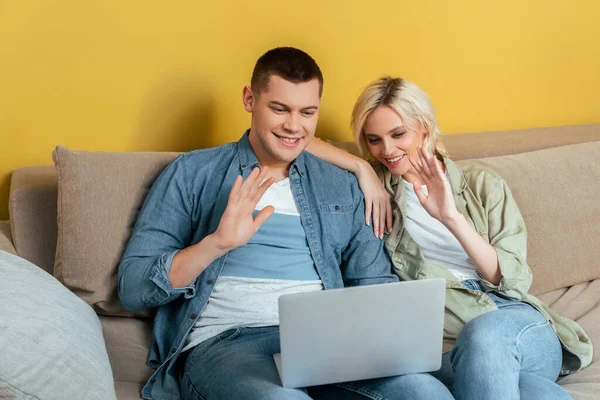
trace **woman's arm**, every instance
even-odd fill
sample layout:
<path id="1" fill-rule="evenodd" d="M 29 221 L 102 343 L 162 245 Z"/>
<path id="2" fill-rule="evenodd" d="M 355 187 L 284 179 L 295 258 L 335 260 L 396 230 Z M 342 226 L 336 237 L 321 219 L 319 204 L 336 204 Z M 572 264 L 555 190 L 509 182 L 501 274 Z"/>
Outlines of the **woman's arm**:
<path id="1" fill-rule="evenodd" d="M 366 161 L 317 138 L 313 138 L 306 150 L 325 161 L 347 170 L 355 174 L 365 198 L 365 223 L 370 226 L 371 214 L 373 218 L 374 233 L 378 237 L 383 239 L 384 229 L 391 233 L 392 225 L 392 215 L 389 195 L 380 181 L 370 164 Z"/>
<path id="2" fill-rule="evenodd" d="M 439 162 L 434 155 L 419 147 L 420 163 L 411 158 L 411 163 L 424 182 L 413 182 L 418 199 L 429 214 L 444 224 L 449 231 L 455 236 L 471 260 L 482 277 L 494 285 L 499 285 L 502 279 L 502 275 L 499 266 L 497 250 L 473 228 L 456 208 L 451 188 Z M 425 195 L 421 189 L 422 183 L 426 184 L 429 195 Z"/>

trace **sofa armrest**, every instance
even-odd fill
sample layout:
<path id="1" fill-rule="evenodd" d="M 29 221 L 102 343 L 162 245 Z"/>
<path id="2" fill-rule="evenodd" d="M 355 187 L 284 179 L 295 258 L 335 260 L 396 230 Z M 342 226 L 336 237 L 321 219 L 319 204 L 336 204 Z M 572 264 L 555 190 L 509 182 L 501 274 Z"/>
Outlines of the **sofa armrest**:
<path id="1" fill-rule="evenodd" d="M 13 244 L 9 221 L 0 221 L 0 250 L 5 251 L 12 254 L 17 255 L 16 251 Z"/>
<path id="2" fill-rule="evenodd" d="M 11 179 L 9 206 L 9 212 L 13 244 L 19 256 L 33 263 L 51 274 L 53 273 L 57 234 L 57 175 L 54 166 L 32 166 L 14 169 Z"/>

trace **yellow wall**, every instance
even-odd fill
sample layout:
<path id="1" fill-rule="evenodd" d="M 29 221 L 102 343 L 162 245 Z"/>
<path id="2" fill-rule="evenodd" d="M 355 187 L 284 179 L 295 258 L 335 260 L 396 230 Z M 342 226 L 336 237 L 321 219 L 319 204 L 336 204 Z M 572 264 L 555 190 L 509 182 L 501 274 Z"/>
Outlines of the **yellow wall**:
<path id="1" fill-rule="evenodd" d="M 366 1 L 362 0 L 246 1 L 239 0 L 219 1 L 191 0 L 155 1 L 127 0 L 0 1 L 0 220 L 8 218 L 7 203 L 10 171 L 19 166 L 51 163 L 51 150 L 59 143 L 75 149 L 127 151 L 142 150 L 181 150 L 216 145 L 237 139 L 250 121 L 241 104 L 241 88 L 248 82 L 255 59 L 272 46 L 293 45 L 308 51 L 319 63 L 325 76 L 324 100 L 318 134 L 333 139 L 350 139 L 348 124 L 350 111 L 360 87 L 384 73 L 399 75 L 415 81 L 431 94 L 444 132 L 448 133 L 600 122 L 600 105 L 595 95 L 600 93 L 600 3 L 596 0 L 506 0 L 501 2 L 481 0 Z"/>

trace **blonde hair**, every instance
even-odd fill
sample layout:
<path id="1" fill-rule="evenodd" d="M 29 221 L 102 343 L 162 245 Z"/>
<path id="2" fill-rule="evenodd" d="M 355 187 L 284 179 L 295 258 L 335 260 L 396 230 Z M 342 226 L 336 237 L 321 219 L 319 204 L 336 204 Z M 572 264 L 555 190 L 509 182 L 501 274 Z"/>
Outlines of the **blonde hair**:
<path id="1" fill-rule="evenodd" d="M 433 107 L 430 102 L 429 96 L 420 88 L 411 82 L 404 79 L 385 76 L 368 85 L 362 92 L 357 100 L 352 113 L 352 127 L 354 138 L 360 153 L 364 158 L 372 159 L 364 133 L 363 127 L 368 116 L 378 107 L 382 105 L 388 106 L 398 113 L 406 127 L 410 130 L 415 130 L 418 124 L 424 129 L 424 148 L 434 152 L 439 159 L 445 155 L 445 150 L 439 140 L 441 133 L 438 126 Z"/>

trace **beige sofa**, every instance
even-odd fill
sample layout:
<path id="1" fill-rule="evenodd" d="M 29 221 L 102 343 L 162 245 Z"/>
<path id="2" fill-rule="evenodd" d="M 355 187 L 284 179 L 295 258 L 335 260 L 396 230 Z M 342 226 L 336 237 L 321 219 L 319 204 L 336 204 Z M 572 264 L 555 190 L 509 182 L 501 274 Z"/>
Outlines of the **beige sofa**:
<path id="1" fill-rule="evenodd" d="M 170 153 L 91 153 L 58 148 L 54 154 L 55 166 L 24 167 L 13 171 L 10 193 L 10 221 L 0 222 L 0 249 L 17 254 L 51 273 L 94 308 L 99 315 L 119 399 L 139 399 L 141 389 L 152 372 L 145 363 L 151 341 L 152 313 L 132 315 L 121 309 L 116 296 L 116 267 L 142 201 L 153 180 L 175 155 Z M 577 321 L 584 327 L 594 343 L 600 343 L 600 125 L 581 126 L 452 135 L 443 138 L 449 154 L 455 160 L 478 159 L 497 170 L 508 182 L 520 206 L 529 230 L 529 263 L 534 274 L 534 282 L 531 291 L 560 313 Z M 573 375 L 561 378 L 559 382 L 577 399 L 594 399 L 600 396 L 600 363 L 596 354 L 590 367 Z M 342 144 L 352 151 L 354 145 Z"/>

